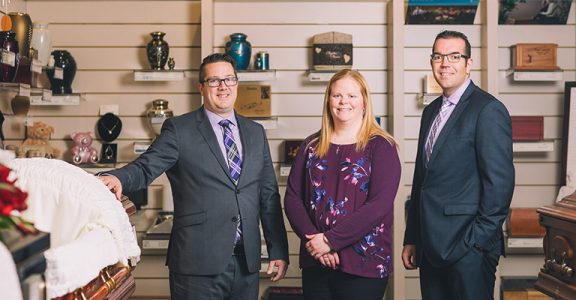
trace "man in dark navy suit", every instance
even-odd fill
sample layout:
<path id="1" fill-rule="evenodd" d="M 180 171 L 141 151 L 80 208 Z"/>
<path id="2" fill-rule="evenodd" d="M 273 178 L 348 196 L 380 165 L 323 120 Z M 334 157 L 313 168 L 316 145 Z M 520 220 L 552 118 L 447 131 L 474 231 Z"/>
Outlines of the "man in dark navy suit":
<path id="1" fill-rule="evenodd" d="M 471 46 L 466 36 L 460 32 L 444 31 L 437 35 L 432 49 L 431 64 L 435 78 L 443 90 L 443 94 L 424 109 L 421 121 L 417 154 L 410 202 L 408 206 L 407 222 L 402 257 L 406 269 L 420 268 L 420 281 L 423 300 L 450 300 L 493 299 L 496 267 L 503 252 L 502 224 L 507 216 L 514 188 L 515 171 L 513 165 L 511 123 L 509 113 L 501 102 L 475 85 L 470 79 L 470 72 L 472 67 Z"/>

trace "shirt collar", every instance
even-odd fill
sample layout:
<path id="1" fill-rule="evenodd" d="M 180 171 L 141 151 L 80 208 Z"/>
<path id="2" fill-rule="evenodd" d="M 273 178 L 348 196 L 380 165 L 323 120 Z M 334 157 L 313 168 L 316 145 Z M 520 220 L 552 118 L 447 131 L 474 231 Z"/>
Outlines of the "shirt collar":
<path id="1" fill-rule="evenodd" d="M 216 126 L 214 125 L 220 126 L 219 123 L 222 120 L 226 119 L 230 121 L 231 123 L 232 124 L 237 127 L 237 121 L 234 111 L 229 118 L 224 118 L 217 114 L 207 109 L 204 109 L 209 120 L 212 126 Z"/>

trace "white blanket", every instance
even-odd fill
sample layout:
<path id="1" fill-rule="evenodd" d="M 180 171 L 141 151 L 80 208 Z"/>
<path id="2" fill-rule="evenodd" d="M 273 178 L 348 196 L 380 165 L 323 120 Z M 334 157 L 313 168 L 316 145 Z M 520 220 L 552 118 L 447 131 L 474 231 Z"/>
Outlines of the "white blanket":
<path id="1" fill-rule="evenodd" d="M 45 254 L 47 262 L 46 278 L 48 298 L 52 298 L 63 295 L 83 286 L 96 277 L 101 269 L 117 262 L 127 265 L 129 260 L 135 263 L 139 261 L 140 251 L 127 215 L 119 201 L 115 197 L 97 178 L 78 167 L 60 160 L 39 158 L 15 159 L 6 164 L 15 170 L 18 178 L 16 185 L 29 193 L 27 202 L 29 207 L 22 216 L 34 223 L 37 229 L 51 233 L 51 247 Z"/>

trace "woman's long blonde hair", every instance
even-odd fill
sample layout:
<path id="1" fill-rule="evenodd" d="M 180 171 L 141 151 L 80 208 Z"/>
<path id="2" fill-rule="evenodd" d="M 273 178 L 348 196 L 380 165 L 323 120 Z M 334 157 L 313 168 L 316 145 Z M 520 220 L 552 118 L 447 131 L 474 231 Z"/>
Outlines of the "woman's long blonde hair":
<path id="1" fill-rule="evenodd" d="M 327 154 L 334 130 L 334 122 L 330 105 L 330 101 L 331 89 L 336 81 L 346 78 L 350 78 L 356 81 L 360 87 L 361 93 L 363 97 L 365 111 L 363 115 L 362 125 L 357 135 L 356 150 L 361 152 L 366 147 L 370 139 L 376 136 L 381 136 L 387 140 L 391 145 L 397 145 L 393 137 L 378 124 L 373 113 L 370 93 L 365 78 L 357 71 L 349 69 L 343 69 L 336 73 L 330 80 L 326 89 L 324 99 L 322 122 L 316 154 L 321 158 Z"/>

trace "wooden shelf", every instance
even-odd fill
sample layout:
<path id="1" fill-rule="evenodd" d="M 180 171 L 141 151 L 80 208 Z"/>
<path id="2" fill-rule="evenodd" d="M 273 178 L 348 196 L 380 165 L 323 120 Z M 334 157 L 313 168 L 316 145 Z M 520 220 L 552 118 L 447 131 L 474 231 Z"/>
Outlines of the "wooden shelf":
<path id="1" fill-rule="evenodd" d="M 563 81 L 563 70 L 529 71 L 523 71 L 510 69 L 506 71 L 506 76 L 512 76 L 513 81 Z"/>
<path id="2" fill-rule="evenodd" d="M 134 70 L 134 80 L 137 81 L 179 81 L 184 80 L 185 76 L 185 71 L 181 70 Z"/>
<path id="3" fill-rule="evenodd" d="M 276 70 L 243 70 L 237 72 L 239 81 L 271 81 L 276 79 Z"/>

